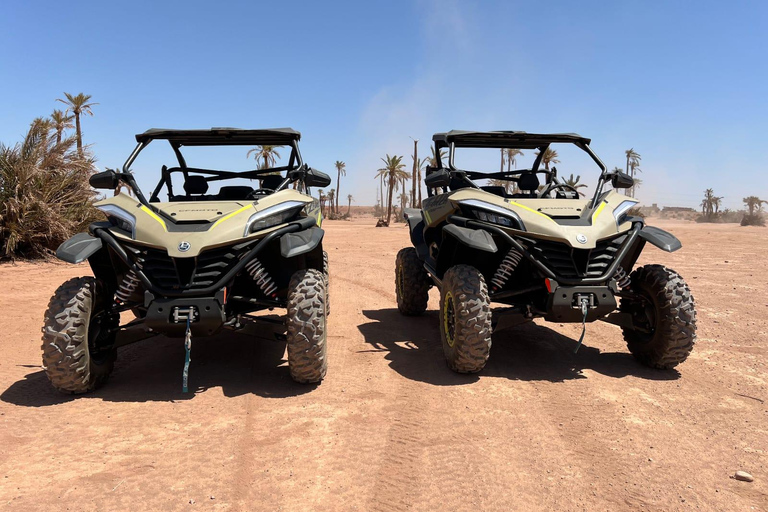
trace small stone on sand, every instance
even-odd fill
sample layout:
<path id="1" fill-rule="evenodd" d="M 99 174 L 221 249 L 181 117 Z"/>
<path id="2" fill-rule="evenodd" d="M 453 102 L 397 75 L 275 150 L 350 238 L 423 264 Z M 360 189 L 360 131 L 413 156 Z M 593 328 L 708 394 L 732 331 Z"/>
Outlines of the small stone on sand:
<path id="1" fill-rule="evenodd" d="M 736 471 L 734 478 L 737 480 L 748 482 L 752 482 L 755 478 L 750 474 L 744 471 Z"/>

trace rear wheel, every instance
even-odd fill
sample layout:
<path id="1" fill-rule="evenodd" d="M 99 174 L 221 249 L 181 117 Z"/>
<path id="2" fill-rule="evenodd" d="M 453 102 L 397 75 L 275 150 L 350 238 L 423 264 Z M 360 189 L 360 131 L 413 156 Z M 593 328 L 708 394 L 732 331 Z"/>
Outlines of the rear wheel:
<path id="1" fill-rule="evenodd" d="M 398 308 L 402 315 L 413 316 L 422 314 L 427 308 L 429 297 L 429 290 L 432 284 L 431 280 L 414 248 L 409 247 L 399 251 L 396 258 L 396 292 Z"/>
<path id="2" fill-rule="evenodd" d="M 492 331 L 490 301 L 486 284 L 483 276 L 476 268 L 466 265 L 458 265 L 449 269 L 445 274 L 441 285 L 440 331 L 445 357 L 450 368 L 460 373 L 473 373 L 483 369 L 489 357 Z"/>
<path id="3" fill-rule="evenodd" d="M 60 286 L 51 299 L 44 317 L 42 356 L 45 372 L 52 384 L 57 390 L 68 393 L 84 393 L 96 389 L 106 381 L 113 368 L 117 350 L 113 346 L 116 333 L 111 331 L 119 325 L 119 316 L 106 313 L 106 309 L 110 299 L 102 282 L 92 277 L 80 277 L 71 279 Z"/>
<path id="4" fill-rule="evenodd" d="M 296 271 L 291 278 L 288 291 L 287 318 L 287 346 L 289 369 L 292 379 L 301 383 L 317 383 L 323 379 L 327 371 L 326 320 L 326 290 L 324 274 L 314 269 Z"/>
<path id="5" fill-rule="evenodd" d="M 621 311 L 632 315 L 634 324 L 638 329 L 623 328 L 623 334 L 629 350 L 641 363 L 654 368 L 667 369 L 672 368 L 685 361 L 692 350 L 696 339 L 696 315 L 694 299 L 687 284 L 678 273 L 661 265 L 646 265 L 635 270 L 631 275 L 630 291 L 637 296 L 622 298 L 620 307 Z"/>

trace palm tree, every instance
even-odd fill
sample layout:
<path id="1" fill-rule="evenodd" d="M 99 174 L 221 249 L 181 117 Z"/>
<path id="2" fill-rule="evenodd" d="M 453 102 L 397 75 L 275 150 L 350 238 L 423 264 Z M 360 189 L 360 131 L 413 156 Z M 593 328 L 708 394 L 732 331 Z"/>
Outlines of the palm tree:
<path id="1" fill-rule="evenodd" d="M 724 197 L 718 197 L 714 195 L 714 190 L 710 188 L 705 190 L 704 194 L 705 194 L 704 198 L 701 204 L 702 208 L 702 212 L 706 217 L 710 217 L 717 213 L 721 201 Z"/>
<path id="2" fill-rule="evenodd" d="M 325 206 L 326 197 L 323 190 L 321 188 L 318 192 L 318 199 L 320 203 L 321 214 L 324 216 L 326 215 Z"/>
<path id="3" fill-rule="evenodd" d="M 641 158 L 640 154 L 636 152 L 633 148 L 629 148 L 631 149 L 624 151 L 627 159 L 626 164 L 626 173 L 634 178 L 635 171 L 641 172 L 639 167 Z M 629 196 L 634 197 L 635 188 L 634 186 L 629 189 L 630 191 Z"/>
<path id="4" fill-rule="evenodd" d="M 500 148 L 501 156 L 500 168 L 500 172 L 503 172 L 504 168 L 505 158 L 505 150 L 504 148 Z"/>
<path id="5" fill-rule="evenodd" d="M 418 158 L 418 139 L 414 139 L 414 154 L 412 155 L 413 163 L 413 167 L 411 175 L 412 179 L 411 200 L 411 206 L 414 207 L 416 203 L 416 195 L 417 181 L 419 172 L 420 162 Z"/>
<path id="6" fill-rule="evenodd" d="M 762 208 L 762 204 L 768 205 L 768 201 L 763 200 L 756 196 L 749 196 L 745 198 L 744 197 L 743 201 L 747 207 L 749 212 L 750 217 L 760 212 Z"/>
<path id="7" fill-rule="evenodd" d="M 334 164 L 337 170 L 337 185 L 336 192 L 337 190 L 336 205 L 335 207 L 338 214 L 339 208 L 339 199 L 341 195 L 340 192 L 340 176 L 346 176 L 346 169 L 345 171 L 346 164 L 342 161 L 336 161 Z"/>
<path id="8" fill-rule="evenodd" d="M 259 145 L 247 152 L 247 159 L 252 155 L 250 154 L 255 154 L 254 158 L 258 162 L 260 162 L 259 169 L 267 169 L 273 167 L 280 155 L 276 149 L 282 146 L 264 145 Z"/>
<path id="9" fill-rule="evenodd" d="M 87 115 L 94 116 L 91 108 L 99 103 L 88 103 L 92 96 L 81 93 L 74 96 L 69 93 L 64 93 L 66 99 L 57 99 L 57 101 L 64 103 L 67 107 L 66 112 L 70 112 L 74 114 L 76 127 L 76 138 L 78 155 L 83 158 L 83 149 L 80 116 L 83 115 Z"/>
<path id="10" fill-rule="evenodd" d="M 550 168 L 550 164 L 554 164 L 559 163 L 557 151 L 548 147 L 544 152 L 540 162 L 544 163 L 545 168 L 548 172 Z M 537 158 L 542 152 L 538 151 L 537 150 L 536 154 Z"/>
<path id="11" fill-rule="evenodd" d="M 350 214 L 351 208 L 351 203 L 354 199 L 352 195 L 350 194 L 347 195 L 348 203 L 348 209 L 347 216 L 351 215 Z"/>
<path id="12" fill-rule="evenodd" d="M 432 154 L 429 158 L 429 164 L 432 168 L 437 166 L 437 157 L 438 155 L 436 154 L 434 146 L 432 146 L 431 150 Z M 439 157 L 442 162 L 446 157 L 445 151 L 444 149 L 440 149 L 439 153 Z"/>
<path id="13" fill-rule="evenodd" d="M 402 162 L 403 156 L 391 156 L 387 154 L 382 160 L 385 164 L 384 168 L 379 169 L 379 172 L 384 172 L 384 174 L 388 179 L 388 194 L 387 217 L 386 222 L 388 226 L 391 218 L 393 192 L 397 186 L 399 181 L 408 177 L 408 173 L 404 171 L 405 166 Z"/>
<path id="14" fill-rule="evenodd" d="M 583 183 L 579 183 L 580 179 L 580 175 L 576 175 L 575 179 L 572 173 L 569 178 L 564 180 L 564 184 L 571 186 L 574 189 L 582 196 L 586 195 L 583 193 L 578 191 L 579 188 L 585 188 L 588 186 Z"/>
<path id="15" fill-rule="evenodd" d="M 401 213 L 405 209 L 409 196 L 406 192 L 402 192 L 399 197 L 401 208 Z"/>
<path id="16" fill-rule="evenodd" d="M 335 189 L 330 189 L 330 190 L 327 195 L 327 197 L 329 204 L 329 214 L 335 212 L 334 205 L 335 197 L 336 199 Z"/>
<path id="17" fill-rule="evenodd" d="M 379 198 L 382 209 L 383 209 L 384 201 L 385 190 L 384 179 L 387 174 L 386 169 L 379 169 L 374 179 L 379 179 L 380 183 L 379 192 L 380 198 Z M 383 215 L 383 210 L 381 214 Z M 383 216 L 382 218 L 383 221 Z"/>
<path id="18" fill-rule="evenodd" d="M 60 145 L 62 138 L 62 134 L 64 130 L 73 128 L 74 126 L 72 123 L 73 116 L 69 116 L 64 112 L 55 108 L 52 114 L 51 113 L 50 119 L 52 122 L 56 131 L 56 143 Z"/>
<path id="19" fill-rule="evenodd" d="M 507 148 L 506 151 L 507 167 L 507 171 L 510 171 L 513 164 L 516 169 L 516 156 L 523 156 L 522 150 L 515 148 Z"/>
<path id="20" fill-rule="evenodd" d="M 426 157 L 419 162 L 417 171 L 418 175 L 417 179 L 418 185 L 418 199 L 417 208 L 422 208 L 422 174 L 421 169 L 430 161 L 430 157 Z"/>

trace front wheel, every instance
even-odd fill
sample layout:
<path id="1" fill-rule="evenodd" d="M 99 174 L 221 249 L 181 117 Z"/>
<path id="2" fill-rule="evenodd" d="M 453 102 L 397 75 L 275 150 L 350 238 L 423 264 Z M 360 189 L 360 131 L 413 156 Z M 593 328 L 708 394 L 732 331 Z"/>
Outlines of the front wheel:
<path id="1" fill-rule="evenodd" d="M 636 359 L 648 366 L 661 369 L 670 369 L 685 361 L 693 349 L 696 338 L 696 313 L 694 300 L 688 285 L 678 273 L 661 265 L 646 265 L 635 270 L 631 275 L 630 290 L 634 296 L 621 299 L 620 311 L 631 314 L 637 329 L 623 328 L 623 335 L 630 351 Z"/>
<path id="2" fill-rule="evenodd" d="M 77 394 L 91 391 L 102 385 L 112 371 L 117 352 L 113 347 L 115 336 L 114 330 L 119 324 L 119 317 L 108 313 L 106 307 L 111 296 L 106 293 L 106 288 L 102 282 L 92 277 L 80 277 L 71 279 L 60 286 L 50 300 L 44 318 L 42 356 L 44 371 L 55 389 L 63 392 Z"/>
<path id="3" fill-rule="evenodd" d="M 327 316 L 330 316 L 331 311 L 330 304 L 330 284 L 329 280 L 330 276 L 329 269 L 329 262 L 328 253 L 325 251 L 323 251 L 323 270 L 325 282 L 326 292 L 326 306 Z"/>
<path id="4" fill-rule="evenodd" d="M 297 382 L 304 383 L 317 383 L 323 379 L 327 370 L 326 321 L 327 315 L 325 278 L 323 273 L 313 268 L 294 272 L 289 285 L 286 323 L 287 327 L 287 347 L 290 376 Z"/>
<path id="5" fill-rule="evenodd" d="M 445 357 L 450 368 L 459 373 L 474 373 L 483 369 L 489 357 L 492 333 L 490 300 L 486 283 L 483 276 L 476 268 L 466 265 L 456 265 L 448 270 L 444 275 L 441 288 L 441 303 L 439 319 L 441 336 Z"/>

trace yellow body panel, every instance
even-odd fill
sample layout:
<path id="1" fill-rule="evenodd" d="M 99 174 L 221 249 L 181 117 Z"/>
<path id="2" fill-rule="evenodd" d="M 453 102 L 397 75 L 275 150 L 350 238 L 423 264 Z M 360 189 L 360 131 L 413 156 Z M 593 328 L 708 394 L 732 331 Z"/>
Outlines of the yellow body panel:
<path id="1" fill-rule="evenodd" d="M 586 249 L 595 247 L 597 242 L 627 231 L 632 227 L 628 221 L 617 227 L 613 212 L 623 201 L 637 201 L 611 190 L 595 208 L 589 208 L 590 199 L 554 199 L 522 198 L 506 199 L 479 189 L 466 188 L 431 198 L 424 202 L 424 214 L 428 225 L 435 226 L 444 221 L 447 216 L 457 211 L 459 202 L 470 200 L 481 201 L 515 212 L 523 222 L 527 233 L 536 237 L 566 242 L 573 247 Z M 572 222 L 579 222 L 583 225 L 564 225 L 562 220 L 555 217 L 570 217 Z M 577 241 L 580 235 L 587 238 L 585 243 Z M 505 228 L 510 233 L 524 233 L 513 229 Z"/>
<path id="2" fill-rule="evenodd" d="M 176 258 L 196 257 L 204 250 L 230 244 L 240 240 L 259 238 L 281 226 L 275 226 L 244 237 L 244 231 L 247 221 L 254 213 L 287 201 L 298 201 L 311 205 L 315 199 L 292 189 L 286 189 L 257 200 L 168 202 L 151 203 L 165 215 L 156 213 L 127 194 L 119 194 L 96 203 L 96 206 L 114 205 L 120 208 L 136 218 L 135 243 L 168 250 L 169 256 Z M 180 242 L 189 242 L 190 249 L 184 252 L 178 250 Z M 116 237 L 126 240 L 131 238 L 113 230 Z M 184 221 L 197 221 L 197 224 L 183 225 Z M 201 231 L 201 222 L 207 229 Z"/>

